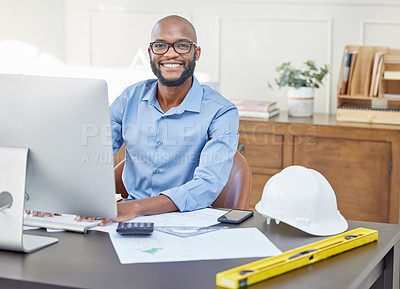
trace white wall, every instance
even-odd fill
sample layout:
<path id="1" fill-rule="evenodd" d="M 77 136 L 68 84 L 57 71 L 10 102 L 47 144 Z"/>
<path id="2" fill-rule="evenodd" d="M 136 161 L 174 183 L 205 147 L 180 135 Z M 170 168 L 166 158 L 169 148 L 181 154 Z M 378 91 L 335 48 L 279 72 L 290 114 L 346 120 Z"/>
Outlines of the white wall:
<path id="1" fill-rule="evenodd" d="M 65 0 L 0 0 L 0 72 L 6 72 L 6 64 L 10 72 L 20 72 L 26 67 L 26 63 L 32 61 L 40 55 L 43 57 L 50 56 L 62 62 L 65 61 Z"/>
<path id="2" fill-rule="evenodd" d="M 17 17 L 21 22 L 29 26 L 28 30 L 12 29 L 13 33 L 51 53 L 70 67 L 78 67 L 87 66 L 92 68 L 85 74 L 101 72 L 108 80 L 113 89 L 110 93 L 111 101 L 127 85 L 144 78 L 153 77 L 148 67 L 147 50 L 151 29 L 156 20 L 168 14 L 178 14 L 186 17 L 192 21 L 198 31 L 198 41 L 202 48 L 202 55 L 197 67 L 197 75 L 201 81 L 216 82 L 220 90 L 227 98 L 268 99 L 277 99 L 282 110 L 286 109 L 285 91 L 271 90 L 266 85 L 275 78 L 275 66 L 284 61 L 291 61 L 298 64 L 308 59 L 314 59 L 320 64 L 328 63 L 331 67 L 332 73 L 325 86 L 317 91 L 315 106 L 315 112 L 335 112 L 336 102 L 336 86 L 343 49 L 347 45 L 377 45 L 400 49 L 400 0 L 348 0 L 291 0 L 274 1 L 270 0 L 169 0 L 46 0 L 0 0 L 0 11 L 3 7 L 21 15 Z M 0 40 L 11 35 L 3 26 L 14 22 L 10 16 L 5 20 L 0 20 Z M 28 14 L 14 2 L 25 4 L 28 9 L 37 13 L 38 18 Z M 32 37 L 30 30 L 44 28 L 37 36 Z M 38 11 L 34 9 L 32 2 L 41 7 L 51 7 Z M 1 17 L 8 13 L 0 12 Z"/>

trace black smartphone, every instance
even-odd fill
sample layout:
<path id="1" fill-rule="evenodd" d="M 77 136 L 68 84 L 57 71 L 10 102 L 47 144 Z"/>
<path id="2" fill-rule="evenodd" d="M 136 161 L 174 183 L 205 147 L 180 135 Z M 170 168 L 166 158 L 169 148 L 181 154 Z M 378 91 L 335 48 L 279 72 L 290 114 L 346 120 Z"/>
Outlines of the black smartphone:
<path id="1" fill-rule="evenodd" d="M 248 218 L 252 216 L 253 216 L 254 212 L 250 210 L 244 210 L 232 209 L 222 216 L 217 219 L 217 221 L 227 223 L 233 223 L 237 224 L 242 222 Z"/>

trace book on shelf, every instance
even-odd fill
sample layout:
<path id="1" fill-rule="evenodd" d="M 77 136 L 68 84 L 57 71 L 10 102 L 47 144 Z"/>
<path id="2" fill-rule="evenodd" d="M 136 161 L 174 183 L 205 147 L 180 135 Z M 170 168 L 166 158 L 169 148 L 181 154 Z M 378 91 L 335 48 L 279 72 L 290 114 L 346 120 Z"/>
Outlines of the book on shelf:
<path id="1" fill-rule="evenodd" d="M 378 64 L 375 80 L 373 94 L 373 96 L 378 96 L 378 91 L 379 85 L 381 78 L 382 74 L 382 70 L 384 59 L 384 54 L 382 54 L 379 59 Z"/>
<path id="2" fill-rule="evenodd" d="M 276 109 L 278 104 L 274 101 L 264 101 L 244 100 L 231 100 L 236 106 L 240 112 L 241 110 L 246 111 L 266 112 L 270 112 Z"/>
<path id="3" fill-rule="evenodd" d="M 347 86 L 347 95 L 350 95 L 351 93 L 351 85 L 353 77 L 355 65 L 356 65 L 357 55 L 358 57 L 358 51 L 352 51 L 351 54 L 352 54 L 351 59 L 349 74 Z"/>
<path id="4" fill-rule="evenodd" d="M 263 111 L 239 110 L 239 117 L 250 118 L 259 118 L 268 119 L 276 116 L 279 115 L 281 109 L 277 108 L 271 111 Z"/>
<path id="5" fill-rule="evenodd" d="M 385 72 L 384 70 L 384 76 L 383 74 L 384 79 L 400 80 L 400 71 L 390 71 L 386 70 Z"/>
<path id="6" fill-rule="evenodd" d="M 388 98 L 400 98 L 400 94 L 393 94 L 385 93 L 384 92 L 383 97 Z"/>
<path id="7" fill-rule="evenodd" d="M 396 55 L 387 55 L 387 57 L 385 59 L 385 63 L 388 64 L 396 64 L 394 65 L 400 64 L 400 55 L 398 54 Z"/>
<path id="8" fill-rule="evenodd" d="M 341 80 L 343 79 L 343 75 L 344 71 L 343 72 L 346 62 L 347 58 L 348 50 L 345 48 L 342 59 L 340 67 L 339 75 L 338 79 Z M 341 81 L 338 82 L 338 87 L 337 91 L 340 92 L 342 87 L 343 82 Z"/>
<path id="9" fill-rule="evenodd" d="M 371 80 L 369 92 L 369 96 L 372 97 L 374 96 L 374 91 L 378 66 L 380 60 L 383 56 L 384 53 L 382 52 L 377 52 L 375 54 L 372 71 L 371 76 Z"/>
<path id="10" fill-rule="evenodd" d="M 347 92 L 348 83 L 350 70 L 352 54 L 353 53 L 349 52 L 346 57 L 346 62 L 343 68 L 342 79 L 342 83 L 340 93 L 341 95 L 345 95 Z"/>

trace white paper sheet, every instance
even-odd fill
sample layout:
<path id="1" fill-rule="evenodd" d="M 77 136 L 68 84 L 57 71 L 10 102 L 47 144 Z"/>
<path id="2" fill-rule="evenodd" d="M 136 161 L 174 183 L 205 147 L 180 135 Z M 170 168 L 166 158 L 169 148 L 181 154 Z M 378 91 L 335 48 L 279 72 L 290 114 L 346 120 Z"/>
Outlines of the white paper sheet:
<path id="1" fill-rule="evenodd" d="M 155 226 L 195 226 L 202 227 L 211 226 L 219 223 L 217 220 L 218 218 L 227 212 L 227 211 L 220 210 L 211 208 L 202 209 L 188 212 L 174 212 L 163 214 L 147 216 L 139 216 L 131 220 L 133 222 L 153 222 Z M 117 226 L 116 222 L 111 224 L 104 227 L 97 226 L 91 229 L 109 233 L 115 232 Z"/>
<path id="2" fill-rule="evenodd" d="M 224 215 L 227 211 L 209 208 L 202 209 L 188 212 L 175 212 L 164 214 L 148 216 L 139 216 L 133 219 L 134 222 L 153 222 L 155 226 L 196 226 L 203 227 L 210 226 L 220 223 L 216 220 L 221 216 Z"/>
<path id="3" fill-rule="evenodd" d="M 236 229 L 225 229 L 191 237 L 183 238 L 155 231 L 149 236 L 122 236 L 114 231 L 109 234 L 119 259 L 122 264 L 139 263 L 167 262 L 203 260 L 241 258 L 274 256 L 282 253 L 269 239 L 256 228 L 240 228 Z"/>
<path id="4" fill-rule="evenodd" d="M 23 226 L 23 231 L 33 230 L 40 229 L 42 228 L 40 227 L 27 226 Z"/>

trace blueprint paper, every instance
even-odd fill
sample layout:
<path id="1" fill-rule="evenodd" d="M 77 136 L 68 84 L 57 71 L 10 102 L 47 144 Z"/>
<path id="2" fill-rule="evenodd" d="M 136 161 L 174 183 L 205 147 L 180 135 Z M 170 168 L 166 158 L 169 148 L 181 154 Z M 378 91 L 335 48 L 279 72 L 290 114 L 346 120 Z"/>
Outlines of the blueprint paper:
<path id="1" fill-rule="evenodd" d="M 115 232 L 110 232 L 110 237 L 121 264 L 142 263 L 168 262 L 204 260 L 242 258 L 274 256 L 282 253 L 269 239 L 256 228 L 239 228 L 237 229 L 225 229 L 194 236 L 186 238 L 182 238 L 161 232 L 155 231 L 149 236 L 122 236 Z M 244 244 L 251 244 L 249 247 Z"/>

